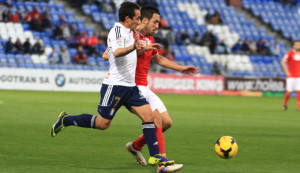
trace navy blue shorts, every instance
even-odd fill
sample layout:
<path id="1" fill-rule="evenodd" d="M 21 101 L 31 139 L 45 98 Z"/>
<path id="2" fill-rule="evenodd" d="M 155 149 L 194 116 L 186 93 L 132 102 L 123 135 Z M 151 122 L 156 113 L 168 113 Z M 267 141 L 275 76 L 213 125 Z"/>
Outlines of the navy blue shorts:
<path id="1" fill-rule="evenodd" d="M 131 110 L 131 106 L 140 106 L 144 105 L 149 104 L 145 98 L 141 95 L 139 90 L 137 86 L 131 87 L 122 86 L 114 85 L 110 85 L 102 84 L 101 91 L 100 90 L 101 97 L 100 104 L 99 102 L 98 108 L 98 112 L 103 118 L 107 119 L 112 120 L 115 114 L 121 106 L 125 106 L 130 112 Z"/>

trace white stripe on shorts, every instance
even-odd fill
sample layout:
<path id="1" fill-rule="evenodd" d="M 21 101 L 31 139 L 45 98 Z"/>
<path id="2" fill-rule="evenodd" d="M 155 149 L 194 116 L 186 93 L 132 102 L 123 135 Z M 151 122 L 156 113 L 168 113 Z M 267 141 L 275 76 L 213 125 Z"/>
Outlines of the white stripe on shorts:
<path id="1" fill-rule="evenodd" d="M 111 94 L 111 93 L 113 86 L 114 85 L 109 85 L 105 94 L 102 104 L 102 106 L 107 106 L 108 101 Z"/>

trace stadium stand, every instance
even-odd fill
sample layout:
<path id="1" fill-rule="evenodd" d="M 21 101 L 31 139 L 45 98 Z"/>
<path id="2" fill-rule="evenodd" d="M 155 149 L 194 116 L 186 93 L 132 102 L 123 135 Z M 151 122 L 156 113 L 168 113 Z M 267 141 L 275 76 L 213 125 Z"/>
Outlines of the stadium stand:
<path id="1" fill-rule="evenodd" d="M 173 29 L 173 33 L 181 35 L 187 31 L 187 37 L 192 38 L 197 31 L 200 38 L 211 31 L 216 40 L 216 44 L 214 49 L 206 45 L 183 41 L 183 44 L 165 44 L 174 52 L 177 62 L 181 64 L 194 65 L 198 67 L 201 74 L 212 75 L 211 69 L 214 63 L 218 63 L 224 74 L 242 77 L 252 76 L 257 77 L 274 77 L 278 76 L 285 77 L 280 65 L 281 58 L 286 51 L 285 44 L 279 43 L 280 50 L 278 55 L 271 54 L 269 50 L 270 46 L 275 44 L 276 40 L 273 36 L 267 35 L 266 31 L 262 28 L 257 28 L 252 21 L 246 20 L 244 15 L 237 13 L 233 7 L 227 6 L 224 0 L 158 0 L 154 2 L 158 7 L 164 20 L 168 22 L 168 27 Z M 106 48 L 105 41 L 95 45 L 96 55 L 89 53 L 90 49 L 86 47 L 85 50 L 88 54 L 88 58 L 87 65 L 80 65 L 72 63 L 66 64 L 53 64 L 49 63 L 48 57 L 54 46 L 56 50 L 60 50 L 60 46 L 66 46 L 69 53 L 72 58 L 72 62 L 77 50 L 74 46 L 71 41 L 65 38 L 59 38 L 53 37 L 53 33 L 58 25 L 65 22 L 69 25 L 75 24 L 75 27 L 79 34 L 85 32 L 87 37 L 93 36 L 94 32 L 93 28 L 85 27 L 84 21 L 76 19 L 73 13 L 65 10 L 63 5 L 59 4 L 55 4 L 53 0 L 49 2 L 13 1 L 12 8 L 12 13 L 15 14 L 19 8 L 24 15 L 27 9 L 30 13 L 36 5 L 38 10 L 42 14 L 48 7 L 52 26 L 50 32 L 32 30 L 29 24 L 23 21 L 18 23 L 6 22 L 0 22 L 0 32 L 1 40 L 0 51 L 1 55 L 0 62 L 0 67 L 42 68 L 46 69 L 89 70 L 107 70 L 109 64 L 101 59 L 101 54 Z M 270 0 L 258 1 L 260 0 L 243 0 L 243 7 L 250 11 L 264 22 L 271 25 L 274 30 L 282 33 L 283 37 L 293 40 L 300 39 L 300 32 L 296 29 L 300 26 L 299 19 L 299 14 L 296 8 L 288 6 L 283 6 L 281 3 Z M 108 31 L 114 24 L 118 18 L 116 13 L 107 13 L 100 9 L 99 5 L 103 1 L 99 0 L 94 3 L 89 1 L 80 7 L 85 15 L 91 16 L 94 22 L 101 24 L 104 30 Z M 44 52 L 39 54 L 14 54 L 5 52 L 5 47 L 10 36 L 13 43 L 19 38 L 23 44 L 27 38 L 30 38 L 30 43 L 33 44 L 40 38 L 44 48 Z M 233 52 L 233 47 L 239 42 L 247 42 L 247 40 L 256 42 L 261 41 L 268 48 L 268 52 Z M 220 19 L 220 24 L 206 22 L 206 17 L 212 13 L 218 12 Z M 215 49 L 221 48 L 224 41 L 225 52 L 219 52 Z M 162 34 L 165 37 L 170 29 L 163 29 Z M 122 1 L 116 1 L 117 7 Z M 166 70 L 167 73 L 174 73 L 170 70 Z M 6 7 L 2 9 L 2 12 L 9 8 Z"/>

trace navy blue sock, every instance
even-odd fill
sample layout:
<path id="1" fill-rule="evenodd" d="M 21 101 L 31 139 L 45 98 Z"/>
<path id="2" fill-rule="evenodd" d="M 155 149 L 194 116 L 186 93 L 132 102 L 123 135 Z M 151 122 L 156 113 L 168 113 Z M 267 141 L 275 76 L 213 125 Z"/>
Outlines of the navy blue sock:
<path id="1" fill-rule="evenodd" d="M 64 118 L 63 123 L 66 127 L 67 126 L 73 125 L 81 127 L 94 128 L 94 125 L 96 116 L 95 116 L 88 114 L 80 114 L 82 115 L 69 116 L 65 118 Z"/>
<path id="2" fill-rule="evenodd" d="M 146 140 L 150 155 L 151 156 L 155 156 L 153 155 L 159 154 L 158 145 L 156 134 L 156 132 L 154 122 L 145 122 L 147 123 L 142 123 L 143 134 L 145 139 Z"/>

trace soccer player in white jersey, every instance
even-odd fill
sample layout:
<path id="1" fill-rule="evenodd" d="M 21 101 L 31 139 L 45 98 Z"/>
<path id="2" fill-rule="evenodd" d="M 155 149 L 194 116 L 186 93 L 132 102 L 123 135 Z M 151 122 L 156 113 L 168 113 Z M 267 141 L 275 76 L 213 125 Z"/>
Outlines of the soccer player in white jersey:
<path id="1" fill-rule="evenodd" d="M 154 117 L 149 104 L 144 97 L 140 95 L 139 90 L 135 83 L 135 72 L 137 60 L 137 56 L 136 49 L 141 47 L 138 37 L 134 38 L 133 33 L 140 21 L 140 8 L 138 4 L 129 2 L 122 3 L 118 12 L 119 14 L 119 23 L 115 23 L 114 27 L 110 31 L 108 37 L 109 60 L 110 64 L 109 72 L 103 82 L 100 93 L 101 93 L 101 100 L 98 106 L 98 116 L 94 116 L 90 114 L 75 115 L 71 116 L 65 112 L 61 112 L 57 121 L 52 127 L 51 132 L 51 136 L 55 136 L 65 127 L 73 125 L 80 127 L 93 128 L 104 130 L 109 127 L 114 116 L 117 111 L 121 106 L 125 106 L 129 110 L 133 112 L 142 119 L 142 124 L 143 134 L 147 142 L 150 156 L 148 163 L 151 165 L 159 164 L 160 165 L 167 165 L 174 164 L 174 161 L 167 159 L 160 154 L 158 150 L 154 121 Z"/>
<path id="2" fill-rule="evenodd" d="M 167 68 L 173 69 L 179 71 L 183 73 L 194 74 L 198 72 L 197 68 L 193 66 L 182 66 L 178 65 L 159 55 L 156 49 L 162 47 L 158 44 L 157 44 L 152 36 L 159 26 L 160 12 L 156 7 L 150 6 L 143 6 L 141 9 L 141 23 L 138 27 L 136 33 L 138 33 L 140 41 L 143 43 L 143 49 L 138 50 L 138 57 L 136 71 L 135 82 L 142 94 L 147 100 L 150 104 L 152 110 L 156 116 L 155 118 L 156 132 L 158 143 L 159 152 L 164 155 L 166 155 L 164 137 L 162 132 L 167 130 L 171 126 L 172 122 L 170 117 L 164 104 L 156 94 L 151 91 L 149 87 L 147 87 L 148 83 L 147 78 L 151 59 L 158 64 Z M 142 147 L 146 144 L 143 134 L 134 141 L 127 144 L 126 145 L 127 150 L 131 153 L 139 164 L 143 165 L 147 164 L 141 152 Z M 176 170 L 180 169 L 184 166 L 181 164 L 175 164 L 167 167 L 163 166 L 158 166 L 158 172 L 172 172 Z M 106 50 L 103 56 L 103 60 L 108 60 L 108 55 Z"/>

